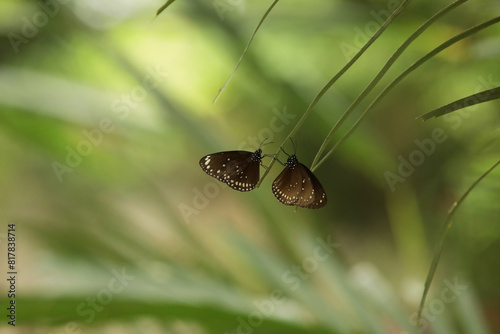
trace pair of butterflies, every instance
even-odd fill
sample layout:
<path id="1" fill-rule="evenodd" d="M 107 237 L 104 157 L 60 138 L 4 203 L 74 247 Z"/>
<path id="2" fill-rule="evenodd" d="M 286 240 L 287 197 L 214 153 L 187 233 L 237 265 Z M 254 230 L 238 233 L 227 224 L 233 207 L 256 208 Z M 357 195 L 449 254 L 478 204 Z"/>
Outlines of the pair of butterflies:
<path id="1" fill-rule="evenodd" d="M 252 190 L 256 187 L 260 177 L 259 169 L 262 164 L 263 155 L 260 148 L 254 152 L 244 151 L 228 151 L 211 154 L 203 157 L 199 163 L 202 169 L 209 175 L 226 184 L 233 189 L 244 192 Z M 273 194 L 282 203 L 286 205 L 314 209 L 323 207 L 327 202 L 327 196 L 321 184 L 311 171 L 296 158 L 295 154 L 291 156 L 287 154 L 288 158 L 284 169 L 274 181 L 272 187 Z"/>

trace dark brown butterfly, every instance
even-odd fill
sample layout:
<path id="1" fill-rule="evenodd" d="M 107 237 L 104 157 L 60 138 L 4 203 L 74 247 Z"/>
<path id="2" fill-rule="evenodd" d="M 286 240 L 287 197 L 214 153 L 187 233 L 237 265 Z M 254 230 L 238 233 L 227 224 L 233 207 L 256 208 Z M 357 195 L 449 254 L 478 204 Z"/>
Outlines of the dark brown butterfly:
<path id="1" fill-rule="evenodd" d="M 226 184 L 233 189 L 244 192 L 252 190 L 255 188 L 259 180 L 260 174 L 259 168 L 262 163 L 262 151 L 259 147 L 255 152 L 243 151 L 227 151 L 210 154 L 201 158 L 199 163 L 202 169 L 209 175 Z"/>
<path id="2" fill-rule="evenodd" d="M 327 204 L 327 196 L 320 182 L 310 170 L 306 166 L 299 162 L 295 154 L 290 157 L 287 153 L 288 157 L 284 170 L 278 176 L 273 183 L 272 188 L 273 193 L 280 202 L 286 205 L 314 209 L 321 208 Z"/>

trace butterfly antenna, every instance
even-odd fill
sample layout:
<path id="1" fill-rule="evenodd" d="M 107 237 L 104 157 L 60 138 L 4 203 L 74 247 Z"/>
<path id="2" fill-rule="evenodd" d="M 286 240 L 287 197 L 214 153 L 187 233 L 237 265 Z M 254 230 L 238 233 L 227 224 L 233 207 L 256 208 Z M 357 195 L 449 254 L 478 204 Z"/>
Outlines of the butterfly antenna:
<path id="1" fill-rule="evenodd" d="M 268 138 L 265 138 L 262 142 L 259 147 L 260 148 L 266 145 L 274 143 L 272 141 L 267 143 L 266 142 Z"/>
<path id="2" fill-rule="evenodd" d="M 282 147 L 279 148 L 284 152 L 282 153 L 285 153 L 289 158 L 290 156 L 290 155 L 286 153 Z"/>
<path id="3" fill-rule="evenodd" d="M 282 162 L 276 157 L 277 155 L 278 154 L 273 155 L 276 156 L 273 158 L 281 164 L 281 165 L 286 166 L 286 164 Z M 283 152 L 284 153 L 289 157 L 291 156 L 287 154 L 281 146 L 280 148 Z"/>
<path id="4" fill-rule="evenodd" d="M 296 142 L 294 142 L 292 138 L 289 139 L 291 140 L 294 150 L 294 154 L 296 154 L 297 148 Z"/>

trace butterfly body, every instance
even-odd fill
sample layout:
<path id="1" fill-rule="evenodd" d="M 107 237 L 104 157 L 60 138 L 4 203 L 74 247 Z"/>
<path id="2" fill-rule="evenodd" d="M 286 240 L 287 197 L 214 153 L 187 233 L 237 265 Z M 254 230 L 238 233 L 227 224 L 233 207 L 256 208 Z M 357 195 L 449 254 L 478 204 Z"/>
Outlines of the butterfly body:
<path id="1" fill-rule="evenodd" d="M 244 151 L 230 151 L 220 152 L 208 155 L 201 158 L 199 163 L 201 168 L 209 175 L 226 184 L 233 189 L 244 192 L 252 190 L 255 188 L 259 180 L 259 169 L 263 158 L 261 149 L 260 148 L 254 152 Z"/>
<path id="2" fill-rule="evenodd" d="M 323 207 L 327 202 L 327 196 L 320 182 L 310 170 L 306 166 L 299 162 L 295 155 L 293 155 L 288 158 L 283 171 L 278 176 L 273 183 L 272 188 L 273 193 L 280 202 L 286 205 L 314 209 Z"/>

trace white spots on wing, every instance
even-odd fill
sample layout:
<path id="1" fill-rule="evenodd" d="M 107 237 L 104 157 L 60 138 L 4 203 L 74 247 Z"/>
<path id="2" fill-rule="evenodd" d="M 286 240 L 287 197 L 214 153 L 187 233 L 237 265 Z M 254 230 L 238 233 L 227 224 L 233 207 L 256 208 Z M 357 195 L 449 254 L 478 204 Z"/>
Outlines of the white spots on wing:
<path id="1" fill-rule="evenodd" d="M 238 157 L 233 159 L 234 158 L 226 153 L 233 153 L 231 152 L 222 152 L 206 156 L 200 160 L 200 167 L 209 175 L 226 184 L 233 189 L 246 192 L 255 188 L 257 183 L 254 178 L 259 176 L 254 174 L 256 171 L 258 174 L 259 164 L 253 165 L 254 162 L 260 163 L 260 156 L 256 155 L 255 158 L 252 156 L 242 160 Z M 253 163 L 250 165 L 246 165 L 249 163 Z M 253 170 L 257 167 L 257 171 Z M 245 175 L 247 171 L 249 174 Z"/>

